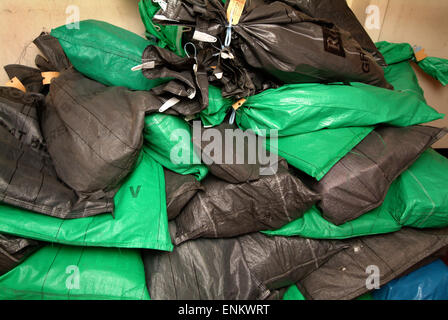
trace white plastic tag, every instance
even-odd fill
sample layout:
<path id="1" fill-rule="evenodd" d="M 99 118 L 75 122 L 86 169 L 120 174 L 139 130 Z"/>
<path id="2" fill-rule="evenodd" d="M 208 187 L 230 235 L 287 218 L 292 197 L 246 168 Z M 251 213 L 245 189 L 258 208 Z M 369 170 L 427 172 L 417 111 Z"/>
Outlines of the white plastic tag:
<path id="1" fill-rule="evenodd" d="M 234 59 L 234 57 L 232 53 L 221 52 L 221 58 L 226 59 Z"/>
<path id="2" fill-rule="evenodd" d="M 130 69 L 133 71 L 136 71 L 144 69 L 153 69 L 155 66 L 155 61 L 149 61 L 151 62 L 146 62 L 142 64 L 136 66 Z"/>
<path id="3" fill-rule="evenodd" d="M 158 3 L 162 10 L 165 11 L 166 11 L 167 7 L 167 2 L 163 0 L 153 0 L 154 3 Z"/>
<path id="4" fill-rule="evenodd" d="M 188 98 L 191 99 L 195 98 L 196 94 L 196 90 L 194 90 L 194 91 L 190 96 L 189 94 Z"/>
<path id="5" fill-rule="evenodd" d="M 162 113 L 169 109 L 181 101 L 178 98 L 174 97 L 168 100 L 159 108 L 159 112 Z"/>
<path id="6" fill-rule="evenodd" d="M 153 19 L 161 21 L 166 21 L 179 22 L 179 21 L 172 19 L 165 17 L 167 16 L 161 15 L 156 15 L 158 14 L 154 15 Z"/>
<path id="7" fill-rule="evenodd" d="M 199 31 L 195 30 L 194 34 L 193 35 L 193 39 L 199 41 L 204 42 L 213 43 L 217 42 L 217 38 L 209 34 Z"/>

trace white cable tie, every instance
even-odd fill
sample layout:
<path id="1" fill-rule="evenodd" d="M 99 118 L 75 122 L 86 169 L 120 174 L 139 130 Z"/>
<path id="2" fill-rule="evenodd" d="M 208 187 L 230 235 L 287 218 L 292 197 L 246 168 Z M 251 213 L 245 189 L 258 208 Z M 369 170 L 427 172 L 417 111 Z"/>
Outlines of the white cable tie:
<path id="1" fill-rule="evenodd" d="M 163 113 L 181 101 L 177 98 L 176 97 L 172 97 L 172 98 L 168 100 L 159 108 L 159 112 L 162 113 Z"/>

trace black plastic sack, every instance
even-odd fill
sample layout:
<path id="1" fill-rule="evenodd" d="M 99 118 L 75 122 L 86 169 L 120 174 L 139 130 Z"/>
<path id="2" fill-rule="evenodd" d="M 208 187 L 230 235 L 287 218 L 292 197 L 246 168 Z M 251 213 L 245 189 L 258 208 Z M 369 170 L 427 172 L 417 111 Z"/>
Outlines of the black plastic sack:
<path id="1" fill-rule="evenodd" d="M 322 300 L 352 300 L 372 290 L 367 288 L 366 283 L 373 284 L 373 278 L 368 279 L 375 267 L 379 272 L 379 285 L 381 286 L 398 277 L 413 267 L 448 245 L 448 229 L 419 231 L 412 229 L 404 229 L 399 232 L 383 235 L 359 238 L 345 242 L 351 246 L 335 255 L 324 265 L 299 281 L 297 285 L 300 291 L 307 299 Z"/>
<path id="2" fill-rule="evenodd" d="M 334 82 L 362 82 L 386 88 L 393 88 L 385 79 L 383 70 L 376 62 L 372 55 L 362 49 L 349 33 L 337 27 L 330 22 L 313 18 L 279 1 L 268 4 L 250 5 L 246 7 L 238 24 L 233 26 L 230 46 L 222 49 L 214 49 L 220 58 L 217 63 L 204 66 L 213 69 L 213 76 L 219 70 L 222 79 L 226 79 L 226 68 L 236 69 L 247 64 L 253 68 L 263 70 L 286 83 L 317 82 L 325 83 Z M 194 27 L 196 31 L 205 33 L 220 40 L 223 45 L 227 27 L 226 9 L 220 0 L 198 1 L 192 3 L 188 1 L 182 2 L 175 0 L 169 0 L 167 10 L 158 12 L 170 20 L 157 20 L 157 23 L 168 24 L 181 24 Z M 242 81 L 240 88 L 248 88 L 242 92 L 238 92 L 233 95 L 238 98 L 254 94 L 254 84 L 250 85 L 251 78 L 239 76 L 232 81 Z M 198 41 L 198 46 L 208 48 L 217 46 Z M 222 96 L 227 96 L 225 89 Z"/>
<path id="3" fill-rule="evenodd" d="M 197 64 L 193 57 L 188 57 L 183 58 L 168 50 L 152 45 L 146 48 L 143 53 L 143 61 L 153 65 L 144 67 L 142 72 L 145 77 L 149 79 L 172 78 L 172 80 L 167 83 L 154 88 L 150 91 L 154 94 L 161 97 L 167 97 L 166 100 L 175 99 L 176 103 L 172 108 L 180 108 L 184 111 L 178 112 L 187 115 L 191 115 L 196 114 L 207 107 L 209 103 L 208 98 L 208 93 L 209 87 L 207 75 L 204 69 L 204 63 Z M 204 53 L 200 52 L 200 59 L 204 58 Z"/>
<path id="4" fill-rule="evenodd" d="M 164 169 L 165 179 L 166 199 L 168 218 L 168 220 L 172 220 L 176 218 L 181 212 L 188 202 L 195 196 L 197 192 L 203 189 L 199 181 L 192 175 L 182 175 L 166 169 Z"/>
<path id="5" fill-rule="evenodd" d="M 112 212 L 113 208 L 113 199 L 82 198 L 59 179 L 56 173 L 51 159 L 47 151 L 46 145 L 41 133 L 37 117 L 37 108 L 43 98 L 40 94 L 26 94 L 17 89 L 0 87 L 0 144 L 2 151 L 0 155 L 0 201 L 8 204 L 54 217 L 69 219 L 96 215 L 101 213 Z"/>
<path id="6" fill-rule="evenodd" d="M 145 113 L 151 110 L 155 111 L 154 96 L 145 91 L 131 91 L 123 87 L 107 87 L 83 76 L 73 69 L 67 69 L 57 78 L 52 81 L 41 118 L 41 124 L 43 133 L 58 176 L 71 188 L 81 194 L 101 198 L 107 195 L 111 197 L 122 181 L 134 168 L 143 143 L 143 133 Z"/>
<path id="7" fill-rule="evenodd" d="M 44 86 L 42 80 L 41 70 L 17 64 L 10 65 L 4 66 L 5 71 L 10 79 L 17 77 L 24 86 L 27 92 L 42 93 Z"/>
<path id="8" fill-rule="evenodd" d="M 269 5 L 258 6 L 241 18 L 240 23 L 234 28 L 241 40 L 239 45 L 245 59 L 252 67 L 265 69 L 273 75 L 286 83 L 317 82 L 361 82 L 385 88 L 392 88 L 385 79 L 383 71 L 370 54 L 364 51 L 348 32 L 324 21 L 313 19 L 302 13 L 280 2 L 275 2 Z"/>
<path id="9" fill-rule="evenodd" d="M 447 133 L 446 129 L 423 126 L 414 126 L 405 128 L 389 127 L 378 128 L 369 135 L 345 157 L 339 161 L 321 181 L 314 184 L 313 189 L 323 196 L 318 205 L 323 213 L 323 217 L 336 225 L 340 225 L 355 219 L 368 212 L 380 206 L 384 200 L 392 182 L 413 164 L 423 152 Z"/>
<path id="10" fill-rule="evenodd" d="M 29 146 L 35 151 L 47 157 L 49 157 L 44 139 L 42 135 L 38 119 L 38 110 L 40 105 L 44 99 L 43 95 L 36 93 L 24 93 L 18 89 L 5 87 L 0 87 L 0 126 L 4 128 L 21 143 Z"/>
<path id="11" fill-rule="evenodd" d="M 175 98 L 177 102 L 173 108 L 185 110 L 190 109 L 189 114 L 193 115 L 205 109 L 209 105 L 208 90 L 209 85 L 214 83 L 221 88 L 223 98 L 233 97 L 242 98 L 272 87 L 277 87 L 281 84 L 273 81 L 261 72 L 256 70 L 247 70 L 247 65 L 240 59 L 222 61 L 216 54 L 216 49 L 189 42 L 185 47 L 188 53 L 187 57 L 183 58 L 166 49 L 151 45 L 144 50 L 142 57 L 143 65 L 143 75 L 149 79 L 172 78 L 168 83 L 152 89 L 153 94 L 163 97 Z"/>
<path id="12" fill-rule="evenodd" d="M 323 19 L 332 22 L 341 28 L 349 32 L 365 51 L 371 53 L 379 65 L 383 66 L 387 65 L 383 56 L 376 47 L 374 43 L 353 12 L 347 4 L 346 0 L 280 0 L 314 18 Z M 263 1 L 274 2 L 270 0 L 265 0 Z"/>
<path id="13" fill-rule="evenodd" d="M 345 247 L 342 242 L 334 241 L 318 241 L 301 238 L 269 237 L 263 236 L 261 232 L 230 239 L 200 239 L 187 242 L 178 247 L 171 253 L 164 253 L 145 250 L 143 256 L 148 289 L 152 300 L 244 300 L 267 299 L 271 297 L 271 291 L 294 283 L 305 277 L 325 263 L 329 258 Z M 175 228 L 171 225 L 173 233 Z"/>
<path id="14" fill-rule="evenodd" d="M 291 174 L 282 164 L 275 175 L 263 176 L 258 180 L 239 184 L 230 184 L 212 176 L 207 176 L 202 182 L 204 190 L 197 193 L 195 197 L 190 201 L 176 220 L 177 232 L 174 241 L 176 245 L 186 241 L 200 237 L 209 238 L 215 238 L 232 237 L 258 231 L 269 230 L 274 230 L 300 217 L 318 201 L 320 197 L 308 188 L 297 178 Z"/>
<path id="15" fill-rule="evenodd" d="M 41 35 L 32 42 L 36 45 L 43 55 L 37 55 L 35 61 L 36 66 L 43 72 L 51 71 L 56 71 L 60 72 L 71 67 L 71 64 L 64 52 L 58 40 L 49 34 L 47 33 L 41 33 Z"/>
<path id="16" fill-rule="evenodd" d="M 253 181 L 260 179 L 260 171 L 262 167 L 259 160 L 259 148 L 264 148 L 263 143 L 259 144 L 256 135 L 252 133 L 245 133 L 234 124 L 232 125 L 225 121 L 220 125 L 212 128 L 201 128 L 201 137 L 207 137 L 198 142 L 195 136 L 193 138 L 193 143 L 200 153 L 203 162 L 212 174 L 220 179 L 233 184 Z M 212 144 L 219 138 L 221 143 L 221 149 L 211 148 Z M 213 152 L 204 152 L 208 150 Z"/>
<path id="17" fill-rule="evenodd" d="M 36 241 L 17 237 L 8 235 L 0 234 L 0 276 L 6 273 L 14 268 L 22 261 L 32 253 L 39 248 L 40 244 Z"/>

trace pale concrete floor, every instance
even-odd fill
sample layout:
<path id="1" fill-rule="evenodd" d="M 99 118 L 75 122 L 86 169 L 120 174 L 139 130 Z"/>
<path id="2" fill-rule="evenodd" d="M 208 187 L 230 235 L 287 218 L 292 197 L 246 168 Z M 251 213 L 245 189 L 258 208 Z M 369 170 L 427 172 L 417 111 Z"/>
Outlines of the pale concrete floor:
<path id="1" fill-rule="evenodd" d="M 75 5 L 80 8 L 80 20 L 89 19 L 103 20 L 134 32 L 140 35 L 144 36 L 144 28 L 138 12 L 138 0 L 0 0 L 0 66 L 13 63 L 19 63 L 33 66 L 37 51 L 31 41 L 42 31 L 65 24 L 68 16 L 66 10 L 68 6 Z M 448 59 L 448 1 L 444 0 L 347 0 L 363 25 L 367 18 L 366 9 L 369 5 L 376 5 L 379 10 L 379 29 L 369 29 L 368 31 L 374 41 L 406 42 L 424 47 L 429 55 Z M 439 111 L 448 115 L 448 87 L 443 87 L 434 80 L 417 70 L 420 83 L 424 90 L 428 103 Z M 448 126 L 448 119 L 443 119 L 432 124 L 438 126 Z M 448 137 L 434 146 L 448 148 Z M 5 83 L 8 79 L 3 69 L 0 73 L 0 83 Z"/>

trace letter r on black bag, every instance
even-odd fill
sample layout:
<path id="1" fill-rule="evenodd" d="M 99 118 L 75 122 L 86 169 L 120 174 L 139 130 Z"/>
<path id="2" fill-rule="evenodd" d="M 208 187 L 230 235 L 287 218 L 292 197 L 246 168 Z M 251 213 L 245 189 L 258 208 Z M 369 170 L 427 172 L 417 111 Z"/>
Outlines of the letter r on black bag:
<path id="1" fill-rule="evenodd" d="M 336 55 L 343 57 L 345 57 L 345 52 L 343 48 L 341 37 L 340 33 L 334 30 L 328 29 L 330 28 L 323 27 L 323 36 L 325 52 L 326 51 Z"/>

